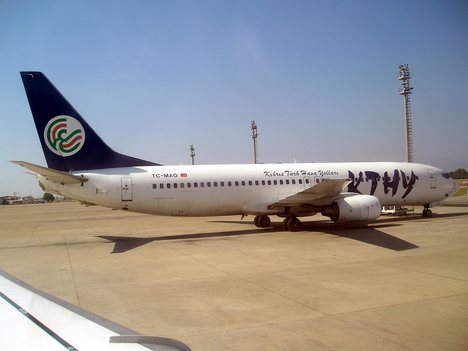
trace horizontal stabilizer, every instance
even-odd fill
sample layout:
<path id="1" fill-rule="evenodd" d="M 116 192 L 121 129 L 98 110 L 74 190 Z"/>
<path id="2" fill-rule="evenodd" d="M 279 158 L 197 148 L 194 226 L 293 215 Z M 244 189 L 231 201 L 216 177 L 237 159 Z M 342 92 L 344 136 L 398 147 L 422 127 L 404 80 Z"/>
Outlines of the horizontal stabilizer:
<path id="1" fill-rule="evenodd" d="M 64 172 L 44 167 L 30 163 L 22 161 L 10 161 L 23 167 L 52 181 L 63 184 L 77 184 L 87 182 L 88 178 L 81 176 L 79 176 Z"/>

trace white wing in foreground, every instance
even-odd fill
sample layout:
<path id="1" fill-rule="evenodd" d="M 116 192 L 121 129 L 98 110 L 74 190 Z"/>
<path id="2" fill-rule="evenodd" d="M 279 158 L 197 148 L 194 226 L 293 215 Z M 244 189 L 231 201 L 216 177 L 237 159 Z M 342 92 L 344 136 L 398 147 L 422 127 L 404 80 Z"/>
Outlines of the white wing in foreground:
<path id="1" fill-rule="evenodd" d="M 181 342 L 168 338 L 139 335 L 135 332 L 70 304 L 57 298 L 33 288 L 25 283 L 5 272 L 0 271 L 0 330 L 0 350 L 45 350 L 49 351 L 60 350 L 84 350 L 135 351 L 140 350 L 169 351 L 190 351 L 190 348 Z"/>

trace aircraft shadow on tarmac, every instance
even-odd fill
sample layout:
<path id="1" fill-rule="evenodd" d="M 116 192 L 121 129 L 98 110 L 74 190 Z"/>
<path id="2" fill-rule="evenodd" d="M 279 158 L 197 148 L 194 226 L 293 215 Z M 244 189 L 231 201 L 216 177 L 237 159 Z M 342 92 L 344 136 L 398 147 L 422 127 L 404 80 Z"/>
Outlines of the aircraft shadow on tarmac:
<path id="1" fill-rule="evenodd" d="M 153 237 L 137 237 L 115 236 L 98 235 L 98 237 L 115 243 L 112 253 L 123 253 L 125 252 L 155 241 L 164 241 L 185 240 L 209 238 L 221 237 L 236 236 L 261 234 L 279 231 L 275 228 L 260 229 L 256 227 L 250 230 L 229 231 L 206 233 L 183 234 L 163 236 Z"/>
<path id="2" fill-rule="evenodd" d="M 337 225 L 328 221 L 321 221 L 303 222 L 303 227 L 299 233 L 310 232 L 308 233 L 320 232 L 354 240 L 380 247 L 386 249 L 397 251 L 403 251 L 418 248 L 419 246 L 384 232 L 381 229 L 389 227 L 402 226 L 404 222 L 416 220 L 425 222 L 440 218 L 446 218 L 462 216 L 468 216 L 466 212 L 459 213 L 435 214 L 433 218 L 425 218 L 418 215 L 414 215 L 403 217 L 386 217 L 369 224 L 345 225 Z M 112 253 L 123 253 L 155 241 L 167 241 L 230 237 L 249 235 L 259 235 L 282 231 L 282 222 L 273 222 L 271 228 L 255 228 L 252 221 L 211 221 L 215 223 L 227 223 L 249 225 L 254 228 L 246 230 L 235 230 L 218 232 L 185 234 L 151 237 L 137 237 L 101 235 L 97 237 L 107 240 L 114 243 L 114 247 Z"/>
<path id="3" fill-rule="evenodd" d="M 375 223 L 370 225 L 364 224 L 339 225 L 332 223 L 329 221 L 314 221 L 312 222 L 303 222 L 301 232 L 317 233 L 317 232 L 329 234 L 354 240 L 391 250 L 398 251 L 408 250 L 418 248 L 418 246 L 412 243 L 386 233 L 380 230 L 382 228 L 399 226 L 402 224 L 397 224 Z M 276 231 L 280 231 L 282 227 L 282 223 L 273 223 L 274 228 L 276 228 Z M 237 222 L 239 223 L 254 224 L 247 222 Z"/>
<path id="4" fill-rule="evenodd" d="M 379 230 L 379 228 L 399 226 L 398 224 L 379 224 L 366 227 L 356 228 L 329 228 L 331 229 L 323 228 L 320 231 L 330 234 L 349 239 L 358 241 L 394 251 L 403 251 L 418 248 L 419 246 L 407 241 Z"/>
<path id="5" fill-rule="evenodd" d="M 304 222 L 301 232 L 318 232 L 330 234 L 355 240 L 395 251 L 402 251 L 417 248 L 418 246 L 394 236 L 382 232 L 379 228 L 398 226 L 398 224 L 379 224 L 371 226 L 347 227 L 343 227 L 337 226 L 331 223 L 317 222 Z M 114 247 L 112 253 L 123 253 L 155 241 L 164 241 L 187 240 L 211 238 L 219 238 L 232 236 L 255 235 L 265 234 L 282 231 L 282 223 L 273 223 L 273 227 L 269 228 L 254 228 L 247 230 L 225 231 L 221 232 L 203 233 L 184 234 L 152 237 L 142 237 L 112 236 L 102 235 L 96 236 L 114 243 Z M 228 222 L 235 223 L 254 225 L 249 220 L 242 222 Z"/>

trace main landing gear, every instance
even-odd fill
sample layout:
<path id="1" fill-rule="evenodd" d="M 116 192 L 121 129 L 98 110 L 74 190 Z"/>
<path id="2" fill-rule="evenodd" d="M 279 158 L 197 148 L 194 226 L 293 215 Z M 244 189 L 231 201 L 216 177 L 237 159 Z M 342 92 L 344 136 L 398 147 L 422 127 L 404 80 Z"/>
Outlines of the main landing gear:
<path id="1" fill-rule="evenodd" d="M 298 218 L 294 217 L 286 217 L 283 222 L 283 226 L 286 231 L 292 231 L 292 232 L 301 230 L 302 224 L 302 223 Z"/>
<path id="2" fill-rule="evenodd" d="M 283 224 L 284 230 L 289 231 L 297 231 L 301 229 L 302 224 L 300 220 L 295 217 L 291 216 L 284 219 Z M 261 228 L 265 228 L 270 226 L 271 222 L 270 218 L 266 215 L 257 215 L 254 219 L 254 223 L 257 227 Z"/>
<path id="3" fill-rule="evenodd" d="M 270 226 L 271 222 L 270 218 L 266 215 L 256 215 L 254 219 L 254 223 L 257 227 L 261 228 L 265 228 Z"/>
<path id="4" fill-rule="evenodd" d="M 432 217 L 433 214 L 429 207 L 431 206 L 429 204 L 425 204 L 424 207 L 422 214 L 423 217 Z"/>

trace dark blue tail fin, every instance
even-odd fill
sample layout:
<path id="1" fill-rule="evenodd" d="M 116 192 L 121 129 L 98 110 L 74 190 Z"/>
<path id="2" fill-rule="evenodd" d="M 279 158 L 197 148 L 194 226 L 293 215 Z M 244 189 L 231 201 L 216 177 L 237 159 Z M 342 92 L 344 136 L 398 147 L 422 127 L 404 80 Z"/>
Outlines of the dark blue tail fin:
<path id="1" fill-rule="evenodd" d="M 96 133 L 73 107 L 41 72 L 20 72 L 23 82 L 44 154 L 49 168 L 64 171 L 69 171 L 138 166 L 151 166 L 159 164 L 123 155 L 112 150 Z"/>

